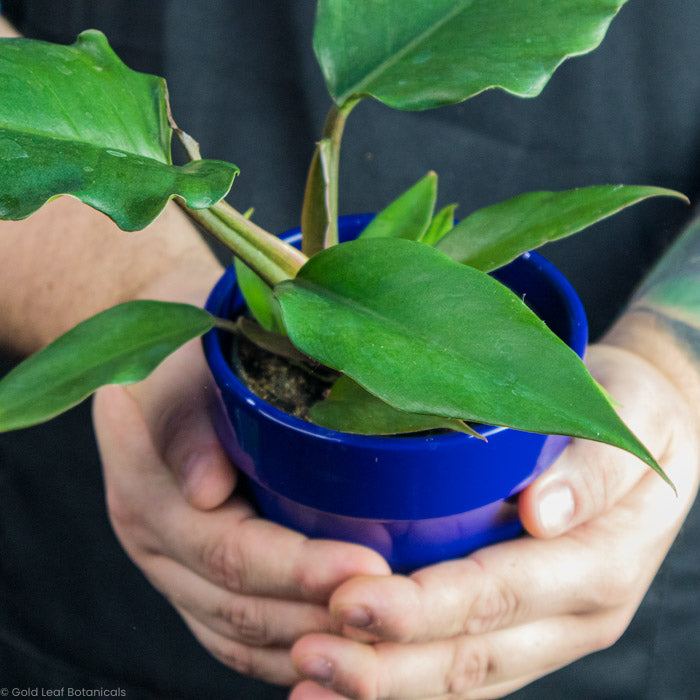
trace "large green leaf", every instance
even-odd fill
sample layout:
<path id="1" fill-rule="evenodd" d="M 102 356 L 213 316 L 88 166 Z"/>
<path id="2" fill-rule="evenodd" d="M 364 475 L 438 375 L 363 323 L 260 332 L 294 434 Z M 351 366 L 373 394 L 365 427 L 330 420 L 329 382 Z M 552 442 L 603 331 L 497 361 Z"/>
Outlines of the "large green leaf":
<path id="1" fill-rule="evenodd" d="M 350 376 L 366 389 L 400 410 L 512 427 L 534 432 L 566 434 L 614 444 L 635 454 L 655 469 L 660 469 L 651 455 L 621 421 L 576 354 L 561 341 L 515 295 L 485 273 L 456 262 L 435 249 L 418 242 L 388 238 L 353 241 L 325 250 L 306 263 L 295 279 L 282 282 L 275 289 L 289 336 L 296 346 L 311 357 Z"/>
<path id="2" fill-rule="evenodd" d="M 431 223 L 437 195 L 437 175 L 431 171 L 376 215 L 359 236 L 363 238 L 372 238 L 387 237 L 402 238 L 410 240 L 418 240 L 423 237 Z"/>
<path id="3" fill-rule="evenodd" d="M 404 109 L 424 109 L 462 101 L 490 87 L 500 87 L 514 94 L 528 97 L 538 95 L 558 65 L 568 57 L 585 53 L 595 48 L 602 40 L 610 22 L 626 0 L 432 0 L 428 2 L 421 0 L 319 0 L 313 44 L 331 94 L 338 106 L 355 97 L 372 96 L 393 107 Z"/>
<path id="4" fill-rule="evenodd" d="M 445 429 L 466 433 L 482 439 L 484 438 L 460 420 L 401 411 L 391 406 L 367 391 L 349 377 L 342 375 L 334 384 L 327 398 L 311 407 L 310 416 L 313 422 L 319 425 L 340 431 L 362 434 L 382 435 L 399 434 Z"/>
<path id="5" fill-rule="evenodd" d="M 522 253 L 536 248 L 548 242 L 571 235 L 644 199 L 659 196 L 671 196 L 687 201 L 685 196 L 672 190 L 656 187 L 611 185 L 589 187 L 560 192 L 535 192 L 523 194 L 501 203 L 478 210 L 460 222 L 436 244 L 437 248 L 456 260 L 485 271 L 493 270 L 509 262 Z"/>
<path id="6" fill-rule="evenodd" d="M 166 357 L 187 341 L 202 334 L 214 326 L 215 320 L 208 312 L 190 305 L 156 301 L 140 300 L 124 303 L 102 312 L 78 325 L 16 367 L 0 381 L 0 432 L 28 426 L 47 420 L 76 404 L 101 386 L 108 384 L 129 384 L 143 379 Z"/>
<path id="7" fill-rule="evenodd" d="M 207 208 L 227 194 L 238 168 L 222 161 L 196 160 L 180 168 L 171 164 L 170 147 L 171 129 L 168 123 L 165 80 L 130 70 L 117 58 L 100 32 L 88 30 L 72 46 L 60 46 L 35 40 L 9 39 L 0 42 L 0 218 L 23 219 L 56 195 L 71 194 L 110 216 L 124 230 L 142 229 L 160 213 L 170 196 L 181 196 L 191 208 Z"/>

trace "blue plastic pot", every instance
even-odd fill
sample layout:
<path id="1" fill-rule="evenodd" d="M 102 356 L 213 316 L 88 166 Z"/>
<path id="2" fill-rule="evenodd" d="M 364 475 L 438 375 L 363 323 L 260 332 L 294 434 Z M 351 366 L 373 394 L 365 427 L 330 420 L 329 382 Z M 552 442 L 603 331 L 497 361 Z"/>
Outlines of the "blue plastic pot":
<path id="1" fill-rule="evenodd" d="M 372 547 L 385 557 L 394 570 L 405 571 L 442 560 L 457 557 L 488 544 L 517 536 L 523 530 L 512 497 L 544 471 L 562 451 L 569 439 L 487 426 L 477 427 L 489 443 L 458 433 L 418 437 L 386 437 L 353 435 L 326 429 L 292 417 L 257 397 L 234 374 L 226 358 L 227 334 L 214 330 L 204 336 L 205 353 L 222 399 L 215 417 L 219 438 L 233 461 L 247 476 L 261 512 L 268 518 L 312 537 L 341 539 Z M 584 310 L 573 288 L 557 269 L 536 253 L 528 253 L 495 273 L 496 277 L 523 297 L 548 325 L 582 357 L 587 341 L 587 325 Z M 244 308 L 233 268 L 227 270 L 212 292 L 206 308 L 218 316 L 235 318 Z M 369 221 L 370 215 L 342 217 L 339 223 L 341 240 L 353 239 Z M 283 237 L 291 243 L 299 243 L 300 235 L 298 228 Z"/>

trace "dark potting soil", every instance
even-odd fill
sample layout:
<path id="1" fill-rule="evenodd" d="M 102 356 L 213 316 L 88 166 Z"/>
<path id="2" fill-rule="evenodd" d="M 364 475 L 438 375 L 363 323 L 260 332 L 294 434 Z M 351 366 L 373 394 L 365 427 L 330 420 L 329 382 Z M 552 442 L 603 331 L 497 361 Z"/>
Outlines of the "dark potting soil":
<path id="1" fill-rule="evenodd" d="M 309 413 L 311 407 L 325 397 L 337 375 L 329 375 L 330 370 L 323 368 L 326 374 L 322 376 L 315 374 L 311 368 L 303 368 L 295 365 L 286 359 L 259 347 L 240 334 L 236 334 L 231 345 L 231 363 L 236 374 L 247 387 L 260 398 L 286 413 L 310 422 Z"/>
<path id="2" fill-rule="evenodd" d="M 326 397 L 333 383 L 341 375 L 326 367 L 320 366 L 318 372 L 297 366 L 285 358 L 274 354 L 258 346 L 241 334 L 231 335 L 230 362 L 236 375 L 257 396 L 279 409 L 289 414 L 312 423 L 309 413 L 312 406 Z M 418 433 L 402 434 L 396 437 L 427 437 L 450 433 L 448 429 L 435 429 Z"/>

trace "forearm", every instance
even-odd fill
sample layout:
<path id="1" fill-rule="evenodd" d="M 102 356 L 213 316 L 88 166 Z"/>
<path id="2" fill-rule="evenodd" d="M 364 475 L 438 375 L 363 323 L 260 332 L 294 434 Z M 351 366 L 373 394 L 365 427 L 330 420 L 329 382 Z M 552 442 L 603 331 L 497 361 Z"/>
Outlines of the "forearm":
<path id="1" fill-rule="evenodd" d="M 68 197 L 62 197 L 45 206 L 29 219 L 17 222 L 0 222 L 0 258 L 3 262 L 0 278 L 0 343 L 14 352 L 23 354 L 34 351 L 85 318 L 103 309 L 126 300 L 146 296 L 202 302 L 205 291 L 219 275 L 220 267 L 187 218 L 174 204 L 170 204 L 159 218 L 144 231 L 129 233 L 119 230 L 107 217 Z"/>
<path id="2" fill-rule="evenodd" d="M 625 347 L 646 359 L 668 377 L 686 399 L 700 433 L 700 218 L 696 218 L 656 266 L 634 298 L 628 310 L 606 336 L 605 342 Z"/>
<path id="3" fill-rule="evenodd" d="M 0 38 L 11 38 L 18 37 L 19 34 L 1 14 L 0 16 Z"/>
<path id="4" fill-rule="evenodd" d="M 144 231 L 132 233 L 122 232 L 105 216 L 69 197 L 62 197 L 48 204 L 27 220 L 16 222 L 0 221 L 0 258 L 3 264 L 0 279 L 0 345 L 16 353 L 25 354 L 36 350 L 80 321 L 99 311 L 126 300 L 146 296 L 201 302 L 204 292 L 218 276 L 220 267 L 185 215 L 172 202 L 157 220 Z M 19 33 L 0 15 L 0 38 L 15 37 Z"/>

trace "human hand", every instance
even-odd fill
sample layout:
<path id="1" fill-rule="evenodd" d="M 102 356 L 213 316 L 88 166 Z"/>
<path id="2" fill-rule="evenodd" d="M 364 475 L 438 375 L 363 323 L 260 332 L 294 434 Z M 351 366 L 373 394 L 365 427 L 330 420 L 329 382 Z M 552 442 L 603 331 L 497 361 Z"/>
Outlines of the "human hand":
<path id="1" fill-rule="evenodd" d="M 199 341 L 192 341 L 166 360 L 147 380 L 131 387 L 108 386 L 97 392 L 93 406 L 94 423 L 103 465 L 108 511 L 116 534 L 128 555 L 158 590 L 171 602 L 200 642 L 219 660 L 244 674 L 287 686 L 299 679 L 288 656 L 292 643 L 306 633 L 331 629 L 327 603 L 332 591 L 348 577 L 362 573 L 380 575 L 388 573 L 388 565 L 375 552 L 355 545 L 320 540 L 314 541 L 256 516 L 251 506 L 235 493 L 237 474 L 219 446 L 210 419 L 212 384 Z M 201 294 L 177 292 L 161 281 L 157 290 L 145 290 L 142 296 L 201 302 Z M 172 285 L 181 285 L 183 277 L 172 276 Z"/>
<path id="2" fill-rule="evenodd" d="M 678 498 L 658 476 L 630 455 L 605 445 L 575 439 L 554 466 L 520 495 L 520 515 L 531 536 L 482 549 L 468 557 L 425 568 L 408 577 L 356 577 L 340 586 L 331 597 L 330 610 L 334 624 L 344 635 L 312 634 L 301 639 L 292 650 L 293 663 L 306 680 L 295 686 L 290 700 L 330 700 L 334 698 L 490 698 L 502 696 L 582 656 L 613 644 L 626 628 L 687 513 L 697 489 L 700 449 L 692 414 L 686 398 L 652 365 L 629 351 L 611 346 L 591 347 L 588 360 L 592 372 L 621 404 L 621 416 L 656 456 L 678 489 Z"/>

